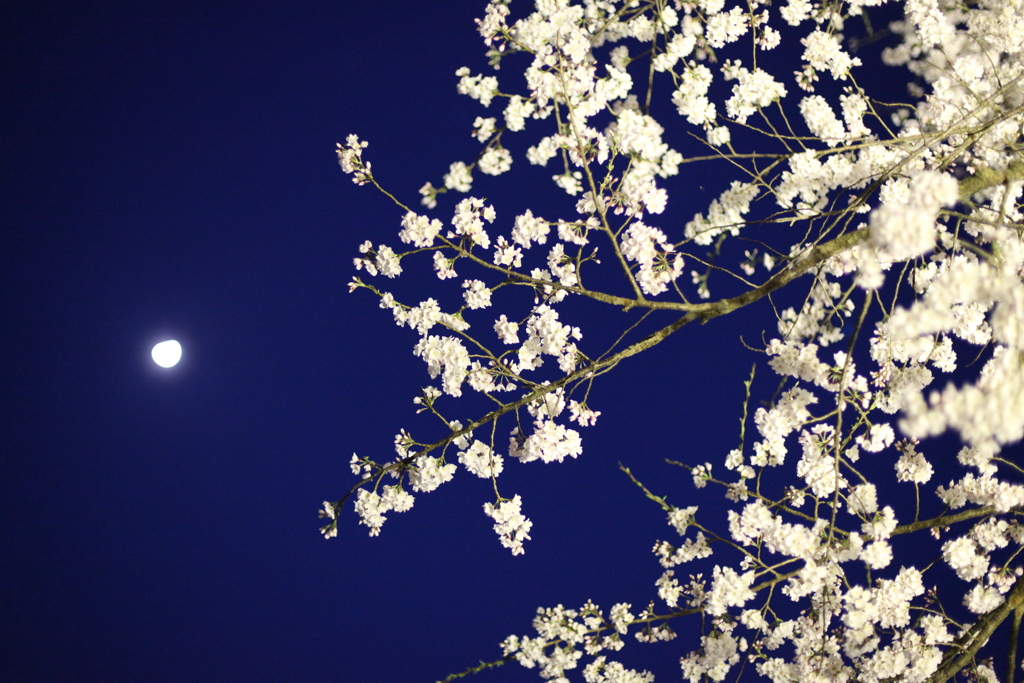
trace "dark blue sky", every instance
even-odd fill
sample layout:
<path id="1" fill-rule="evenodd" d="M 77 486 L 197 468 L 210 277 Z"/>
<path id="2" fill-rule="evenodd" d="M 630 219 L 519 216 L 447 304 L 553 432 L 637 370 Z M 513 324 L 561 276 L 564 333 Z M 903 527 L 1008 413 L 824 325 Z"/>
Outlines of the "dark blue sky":
<path id="1" fill-rule="evenodd" d="M 416 188 L 477 148 L 468 131 L 480 108 L 454 92 L 456 68 L 485 64 L 472 22 L 480 2 L 375 5 L 350 2 L 145 4 L 5 3 L 2 15 L 2 181 L 0 275 L 3 302 L 0 479 L 4 531 L 0 536 L 0 679 L 25 681 L 335 680 L 344 681 L 430 681 L 500 653 L 496 644 L 509 633 L 526 633 L 537 605 L 647 599 L 658 570 L 649 548 L 666 529 L 661 512 L 643 500 L 616 469 L 616 461 L 658 463 L 664 435 L 642 429 L 665 415 L 596 400 L 605 414 L 584 460 L 542 470 L 522 467 L 505 475 L 537 525 L 524 558 L 500 547 L 480 506 L 491 498 L 488 486 L 463 476 L 388 522 L 381 538 L 369 539 L 349 508 L 339 539 L 326 543 L 317 531 L 320 500 L 338 498 L 353 482 L 347 463 L 352 452 L 389 455 L 393 435 L 411 423 L 413 395 L 427 379 L 410 332 L 396 329 L 370 298 L 346 293 L 355 247 L 365 239 L 394 242 L 401 214 L 372 192 L 353 186 L 337 166 L 334 145 L 352 131 L 371 141 L 371 158 L 392 189 L 414 202 Z M 152 343 L 170 336 L 184 343 L 185 359 L 170 372 L 158 370 L 147 357 Z M 669 395 L 677 391 L 666 378 L 633 389 Z M 492 681 L 535 675 L 509 666 Z M 691 373 L 670 363 L 677 380 Z M 722 387 L 738 398 L 735 382 Z"/>
<path id="2" fill-rule="evenodd" d="M 501 654 L 496 644 L 511 633 L 524 634 L 538 605 L 632 602 L 639 611 L 653 595 L 660 568 L 650 550 L 656 539 L 671 537 L 663 515 L 616 469 L 620 461 L 679 505 L 695 492 L 685 471 L 663 465 L 663 458 L 718 462 L 736 443 L 744 380 L 755 357 L 738 342 L 741 333 L 753 344 L 772 323 L 768 306 L 678 335 L 597 384 L 590 404 L 604 414 L 584 435 L 584 457 L 561 465 L 510 465 L 501 480 L 503 493 L 520 493 L 535 527 L 523 558 L 501 549 L 481 506 L 493 498 L 489 484 L 460 472 L 452 483 L 418 499 L 412 512 L 390 516 L 380 538 L 370 539 L 347 507 L 338 539 L 326 543 L 317 531 L 320 501 L 339 498 L 353 482 L 347 462 L 353 452 L 389 459 L 397 430 L 414 425 L 412 399 L 427 379 L 423 363 L 412 356 L 413 333 L 396 328 L 368 295 L 346 293 L 357 245 L 365 239 L 394 244 L 401 212 L 370 189 L 355 187 L 337 166 L 334 145 L 353 131 L 372 143 L 366 153 L 383 183 L 410 204 L 418 187 L 479 148 L 468 132 L 481 107 L 455 93 L 455 69 L 486 65 L 472 21 L 484 3 L 216 2 L 201 4 L 7 2 L 0 11 L 0 159 L 0 303 L 0 419 L 0 643 L 0 679 L 15 681 L 430 681 Z M 694 642 L 686 637 L 672 644 L 627 647 L 622 659 L 677 681 L 678 659 Z M 508 220 L 529 203 L 532 177 L 520 156 L 518 180 L 477 185 Z M 177 337 L 186 349 L 180 366 L 162 372 L 147 357 L 153 342 Z M 600 339 L 622 314 L 581 306 L 576 322 Z M 479 680 L 533 680 L 537 674 L 510 665 Z M 409 292 L 438 283 L 430 276 L 398 285 Z"/>

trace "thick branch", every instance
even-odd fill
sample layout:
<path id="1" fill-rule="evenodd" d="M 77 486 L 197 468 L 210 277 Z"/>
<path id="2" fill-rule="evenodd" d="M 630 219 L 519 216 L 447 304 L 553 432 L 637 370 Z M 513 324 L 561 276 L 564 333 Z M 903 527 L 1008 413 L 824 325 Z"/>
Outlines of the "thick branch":
<path id="1" fill-rule="evenodd" d="M 1006 683 L 1013 683 L 1015 679 L 1015 672 L 1017 668 L 1017 648 L 1019 639 L 1022 616 L 1024 616 L 1024 602 L 1014 610 L 1010 630 L 1007 657 L 1005 679 Z"/>
<path id="2" fill-rule="evenodd" d="M 864 241 L 868 235 L 868 230 L 865 228 L 847 233 L 827 242 L 816 245 L 802 254 L 787 268 L 778 273 L 760 286 L 735 297 L 703 305 L 693 305 L 694 310 L 699 313 L 702 323 L 725 314 L 756 301 L 772 293 L 831 257 Z"/>
<path id="3" fill-rule="evenodd" d="M 949 526 L 958 522 L 979 517 L 989 516 L 996 513 L 994 506 L 985 506 L 954 514 L 942 516 L 927 520 L 923 520 L 908 524 L 898 526 L 893 530 L 892 535 L 898 535 L 917 531 L 928 528 L 941 527 Z"/>
<path id="4" fill-rule="evenodd" d="M 978 170 L 975 174 L 960 181 L 960 198 L 964 200 L 969 199 L 972 195 L 985 189 L 1009 182 L 1024 180 L 1024 162 L 1019 161 L 1010 164 L 1005 171 L 998 170 L 987 167 Z"/>
<path id="5" fill-rule="evenodd" d="M 1017 579 L 1003 604 L 980 619 L 977 624 L 961 637 L 955 645 L 960 649 L 950 651 L 951 655 L 929 679 L 928 683 L 945 683 L 973 660 L 980 648 L 986 644 L 994 631 L 1010 614 L 1024 606 L 1024 575 Z M 960 652 L 959 657 L 954 653 Z"/>

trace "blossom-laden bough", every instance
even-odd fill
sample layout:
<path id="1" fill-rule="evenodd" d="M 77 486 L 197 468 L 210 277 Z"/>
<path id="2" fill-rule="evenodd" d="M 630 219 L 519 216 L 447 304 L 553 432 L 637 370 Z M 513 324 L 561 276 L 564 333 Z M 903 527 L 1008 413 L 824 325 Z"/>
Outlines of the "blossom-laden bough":
<path id="1" fill-rule="evenodd" d="M 697 506 L 678 507 L 622 469 L 664 511 L 680 538 L 656 542 L 654 553 L 665 571 L 654 586 L 667 611 L 617 603 L 607 613 L 591 602 L 576 611 L 562 607 L 539 610 L 535 637 L 509 637 L 502 658 L 450 676 L 447 681 L 512 660 L 564 682 L 579 667 L 587 683 L 654 679 L 610 659 L 631 634 L 643 642 L 674 637 L 670 623 L 694 614 L 703 615 L 700 647 L 680 658 L 687 681 L 721 681 L 740 671 L 787 683 L 796 681 L 931 681 L 937 683 L 959 674 L 990 682 L 999 678 L 982 649 L 1001 623 L 1010 634 L 1003 679 L 1014 680 L 1024 584 L 1018 556 L 1024 546 L 1024 487 L 1011 448 L 1024 437 L 1024 3 L 1021 0 L 906 0 L 903 19 L 887 29 L 893 42 L 880 55 L 892 74 L 910 75 L 909 105 L 887 105 L 859 78 L 869 68 L 845 46 L 842 30 L 859 36 L 846 45 L 877 42 L 868 18 L 885 0 L 538 0 L 533 11 L 515 21 L 506 0 L 491 0 L 478 26 L 493 67 L 525 66 L 526 91 L 505 93 L 496 76 L 457 71 L 458 89 L 484 106 L 504 103 L 503 117 L 478 117 L 470 133 L 484 146 L 472 162 L 451 163 L 440 187 L 427 183 L 414 210 L 381 187 L 364 157 L 367 144 L 352 134 L 337 151 L 342 169 L 392 198 L 404 213 L 398 237 L 404 251 L 366 241 L 354 263 L 370 276 L 398 277 L 409 264 L 424 257 L 440 279 L 462 279 L 463 304 L 446 310 L 436 298 L 404 303 L 372 281 L 354 278 L 349 290 L 368 290 L 400 325 L 417 331 L 414 353 L 438 383 L 424 388 L 414 402 L 441 422 L 439 437 L 422 442 L 403 430 L 395 439 L 396 459 L 384 461 L 352 455 L 351 468 L 360 481 L 340 500 L 324 503 L 325 537 L 338 534 L 338 513 L 349 497 L 372 536 L 390 514 L 412 508 L 414 497 L 449 481 L 459 467 L 490 482 L 495 493 L 484 509 L 504 546 L 521 554 L 533 524 L 523 513 L 523 499 L 501 493 L 497 482 L 508 460 L 559 462 L 582 454 L 581 431 L 602 414 L 587 403 L 591 386 L 625 359 L 665 341 L 693 321 L 702 323 L 802 287 L 801 304 L 777 311 L 777 331 L 762 348 L 779 390 L 768 404 L 749 413 L 753 375 L 747 385 L 738 445 L 720 463 L 673 464 L 688 468 L 697 487 L 720 486 L 731 506 L 725 520 L 705 520 Z M 510 220 L 471 193 L 476 173 L 499 177 L 511 170 L 514 155 L 502 143 L 530 125 L 544 130 L 524 155 L 532 166 L 558 165 L 551 177 L 557 191 L 569 196 L 565 217 L 544 218 L 528 210 Z M 691 187 L 699 164 L 728 164 L 737 178 L 686 224 L 658 227 L 672 193 Z M 624 317 L 623 331 L 611 348 L 583 351 L 583 330 L 563 318 L 567 298 L 589 299 Z M 953 432 L 963 441 L 956 478 L 940 483 L 923 439 Z M 441 414 L 467 388 L 487 398 L 494 408 L 465 423 Z M 904 565 L 896 558 L 905 539 L 929 534 L 937 540 L 936 562 Z M 493 314 L 492 294 L 507 287 L 527 289 L 520 308 Z M 914 486 L 916 504 L 911 521 L 885 500 L 897 486 Z M 927 588 L 926 573 L 944 564 L 960 581 L 941 590 Z M 883 481 L 873 454 L 890 449 L 897 454 L 893 484 Z M 787 45 L 798 46 L 800 69 L 768 71 Z M 448 221 L 422 211 L 437 211 L 442 194 L 465 193 Z M 676 578 L 676 566 L 700 561 L 709 568 L 687 580 Z M 958 373 L 940 388 L 934 373 Z"/>

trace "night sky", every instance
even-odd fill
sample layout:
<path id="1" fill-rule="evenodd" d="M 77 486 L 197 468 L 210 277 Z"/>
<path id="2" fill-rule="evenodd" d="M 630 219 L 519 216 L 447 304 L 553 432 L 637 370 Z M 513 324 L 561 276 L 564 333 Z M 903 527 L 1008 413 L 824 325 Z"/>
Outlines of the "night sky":
<path id="1" fill-rule="evenodd" d="M 671 535 L 663 513 L 618 471 L 619 461 L 680 506 L 696 495 L 688 474 L 663 459 L 718 463 L 737 442 L 744 381 L 758 356 L 742 348 L 775 329 L 769 305 L 681 333 L 596 384 L 589 404 L 604 414 L 584 435 L 584 456 L 560 465 L 509 463 L 499 482 L 505 495 L 520 494 L 534 527 L 522 558 L 501 547 L 481 506 L 494 499 L 490 484 L 462 472 L 407 513 L 390 515 L 379 538 L 369 538 L 348 505 L 335 541 L 318 533 L 320 501 L 339 499 L 355 481 L 347 464 L 353 452 L 390 460 L 400 427 L 437 439 L 410 401 L 428 380 L 424 364 L 412 355 L 415 333 L 395 326 L 367 292 L 347 293 L 358 245 L 366 239 L 396 245 L 401 211 L 370 188 L 356 188 L 337 166 L 334 144 L 358 132 L 379 180 L 408 204 L 427 179 L 438 185 L 450 161 L 471 160 L 480 146 L 469 134 L 476 115 L 501 115 L 455 93 L 457 67 L 487 67 L 473 23 L 484 3 L 217 2 L 7 2 L 0 11 L 0 159 L 0 354 L 0 515 L 0 679 L 12 681 L 432 681 L 501 654 L 497 644 L 509 634 L 527 634 L 537 606 L 632 603 L 637 612 L 653 597 L 660 568 L 650 548 Z M 507 222 L 528 205 L 570 218 L 573 205 L 519 155 L 511 176 L 480 180 L 473 193 L 488 197 Z M 621 660 L 678 681 L 678 658 L 695 644 L 683 626 L 680 641 L 653 646 L 630 643 Z M 600 343 L 633 318 L 612 309 L 573 303 L 563 316 Z M 441 287 L 420 260 L 393 289 L 425 299 Z M 182 342 L 181 364 L 163 371 L 148 358 L 152 344 L 170 337 Z M 701 209 L 720 189 L 712 172 L 685 190 L 697 199 L 678 215 Z M 536 680 L 536 674 L 512 663 L 476 681 Z M 445 197 L 434 216 L 450 216 L 452 199 Z M 542 134 L 536 125 L 527 130 L 521 149 Z"/>

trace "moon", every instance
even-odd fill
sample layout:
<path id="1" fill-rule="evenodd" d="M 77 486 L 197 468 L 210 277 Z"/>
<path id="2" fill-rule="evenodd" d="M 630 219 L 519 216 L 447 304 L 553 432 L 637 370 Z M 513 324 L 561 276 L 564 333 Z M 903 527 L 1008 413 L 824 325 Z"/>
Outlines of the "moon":
<path id="1" fill-rule="evenodd" d="M 159 343 L 154 346 L 152 350 L 152 357 L 155 363 L 160 366 L 166 368 L 172 367 L 178 363 L 182 355 L 182 348 L 179 342 L 175 340 L 168 340 Z"/>

